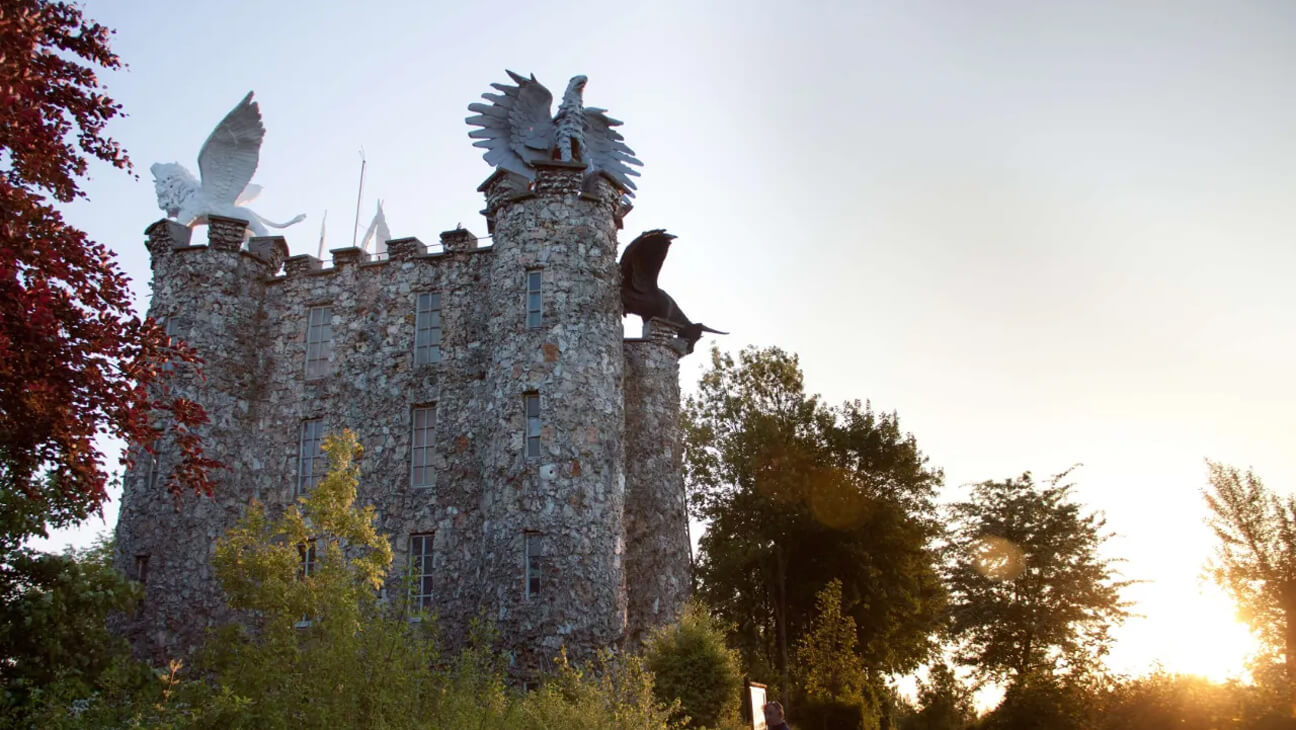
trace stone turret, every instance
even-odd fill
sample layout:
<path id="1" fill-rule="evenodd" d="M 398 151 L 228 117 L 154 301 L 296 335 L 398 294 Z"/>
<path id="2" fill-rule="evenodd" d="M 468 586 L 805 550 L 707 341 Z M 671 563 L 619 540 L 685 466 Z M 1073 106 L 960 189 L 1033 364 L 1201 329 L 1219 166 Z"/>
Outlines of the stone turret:
<path id="1" fill-rule="evenodd" d="M 210 559 L 214 542 L 239 517 L 237 507 L 251 496 L 246 482 L 234 476 L 254 471 L 261 466 L 242 446 L 253 426 L 248 417 L 265 367 L 259 350 L 265 334 L 261 325 L 266 284 L 286 258 L 287 247 L 281 238 L 253 239 L 252 251 L 242 249 L 246 221 L 212 216 L 206 245 L 190 245 L 190 230 L 169 220 L 158 221 L 146 230 L 153 271 L 150 316 L 165 326 L 167 334 L 194 348 L 203 360 L 202 376 L 193 365 L 172 365 L 166 379 L 173 393 L 204 405 L 211 421 L 201 428 L 206 454 L 229 468 L 214 473 L 214 497 L 187 495 L 175 500 L 165 488 L 178 457 L 164 439 L 156 447 L 156 457 L 140 452 L 133 469 L 125 476 L 116 547 L 120 566 L 130 576 L 145 583 L 145 611 L 126 622 L 141 652 L 158 661 L 199 645 L 207 622 L 224 617 L 223 602 L 211 578 Z"/>

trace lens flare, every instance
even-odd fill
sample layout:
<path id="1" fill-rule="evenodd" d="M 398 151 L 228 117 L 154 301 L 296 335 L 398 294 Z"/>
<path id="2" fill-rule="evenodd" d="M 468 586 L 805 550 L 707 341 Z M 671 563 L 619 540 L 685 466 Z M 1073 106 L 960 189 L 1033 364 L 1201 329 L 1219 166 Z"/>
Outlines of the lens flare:
<path id="1" fill-rule="evenodd" d="M 990 579 L 1002 581 L 1014 580 L 1025 570 L 1025 557 L 1021 548 L 1011 541 L 997 536 L 987 535 L 979 538 L 972 546 L 974 568 L 981 574 Z"/>

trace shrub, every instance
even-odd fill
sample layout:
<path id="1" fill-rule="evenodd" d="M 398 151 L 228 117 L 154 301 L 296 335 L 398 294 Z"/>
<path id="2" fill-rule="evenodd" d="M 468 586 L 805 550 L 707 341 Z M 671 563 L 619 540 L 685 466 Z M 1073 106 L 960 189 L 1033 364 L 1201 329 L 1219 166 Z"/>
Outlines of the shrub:
<path id="1" fill-rule="evenodd" d="M 725 645 L 725 631 L 700 603 L 689 603 L 679 622 L 658 630 L 650 640 L 645 654 L 647 666 L 655 679 L 655 694 L 661 702 L 679 701 L 678 718 L 687 716 L 695 726 L 714 727 L 737 722 L 743 682 L 738 654 Z"/>

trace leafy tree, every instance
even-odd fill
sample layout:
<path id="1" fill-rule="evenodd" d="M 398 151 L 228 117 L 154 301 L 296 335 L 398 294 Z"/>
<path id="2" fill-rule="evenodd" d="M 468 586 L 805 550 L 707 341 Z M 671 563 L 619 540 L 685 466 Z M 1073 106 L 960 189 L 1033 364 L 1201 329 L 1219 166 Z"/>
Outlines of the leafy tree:
<path id="1" fill-rule="evenodd" d="M 1240 615 L 1260 637 L 1269 654 L 1261 662 L 1275 662 L 1279 653 L 1286 654 L 1288 680 L 1296 678 L 1293 662 L 1296 655 L 1296 497 L 1282 498 L 1272 492 L 1249 470 L 1243 473 L 1236 468 L 1208 461 L 1210 490 L 1204 495 L 1212 514 L 1208 522 L 1220 540 L 1211 572 L 1215 580 L 1231 593 L 1238 606 Z"/>
<path id="2" fill-rule="evenodd" d="M 808 632 L 801 637 L 797 646 L 797 661 L 801 672 L 804 691 L 812 701 L 859 701 L 867 683 L 866 672 L 856 652 L 857 630 L 854 619 L 842 613 L 842 582 L 835 579 L 816 595 L 818 611 Z"/>
<path id="3" fill-rule="evenodd" d="M 1128 603 L 1121 600 L 1120 589 L 1130 582 L 1117 579 L 1112 563 L 1097 554 L 1106 536 L 1102 517 L 1085 511 L 1071 499 L 1072 485 L 1062 483 L 1065 473 L 1037 486 L 1029 473 L 1015 479 L 982 482 L 973 487 L 970 500 L 953 504 L 952 559 L 946 572 L 951 594 L 951 633 L 957 643 L 957 657 L 986 677 L 1016 681 L 1035 675 L 1037 683 L 1057 673 L 1084 674 L 1106 653 L 1111 642 L 1110 629 L 1126 617 Z"/>
<path id="4" fill-rule="evenodd" d="M 687 716 L 695 726 L 712 727 L 737 723 L 744 683 L 737 653 L 725 646 L 725 629 L 711 617 L 704 606 L 692 601 L 685 609 L 679 622 L 656 631 L 648 643 L 645 653 L 646 667 L 653 674 L 657 699 L 667 704 L 679 700 L 679 717 Z"/>
<path id="5" fill-rule="evenodd" d="M 374 509 L 355 506 L 359 449 L 353 434 L 345 432 L 325 440 L 330 474 L 296 505 L 273 519 L 258 504 L 218 543 L 215 565 L 232 607 L 243 611 L 243 623 L 216 631 L 193 669 L 174 664 L 158 679 L 142 686 L 109 676 L 88 694 L 57 687 L 49 693 L 37 726 L 44 728 L 154 727 L 167 728 L 475 728 L 479 730 L 540 730 L 559 727 L 580 730 L 668 728 L 671 708 L 654 700 L 652 678 L 638 659 L 605 657 L 588 667 L 572 667 L 562 656 L 542 689 L 523 695 L 505 685 L 506 657 L 492 648 L 497 637 L 488 622 L 474 625 L 466 649 L 451 657 L 439 653 L 432 617 L 412 622 L 405 600 L 382 601 L 377 591 L 391 569 L 392 551 L 386 538 L 374 531 Z"/>
<path id="6" fill-rule="evenodd" d="M 1200 677 L 1174 674 L 1157 671 L 1147 676 L 1115 683 L 1102 696 L 1100 719 L 1095 726 L 1099 730 L 1213 730 L 1217 728 L 1244 728 L 1248 730 L 1291 728 L 1290 711 L 1279 696 L 1261 687 L 1234 682 L 1215 683 Z"/>
<path id="7" fill-rule="evenodd" d="M 1074 681 L 1075 677 L 1063 678 L 1047 673 L 1034 673 L 1018 678 L 1008 687 L 1002 702 L 977 725 L 978 730 L 1092 730 L 1097 719 L 1096 696 L 1094 688 L 1082 682 Z"/>
<path id="8" fill-rule="evenodd" d="M 940 532 L 933 500 L 942 473 L 928 467 L 912 436 L 902 433 L 895 415 L 880 415 L 857 401 L 830 408 L 806 393 L 796 357 L 781 350 L 748 348 L 735 357 L 712 350 L 711 367 L 685 405 L 685 470 L 697 515 L 709 521 L 698 560 L 699 594 L 721 619 L 735 627 L 733 638 L 750 667 L 776 666 L 788 688 L 789 649 L 809 628 L 816 611 L 814 593 L 834 579 L 841 580 L 842 612 L 855 620 L 860 658 L 867 669 L 890 672 L 912 669 L 926 657 L 945 605 L 931 540 Z"/>
<path id="9" fill-rule="evenodd" d="M 140 597 L 138 586 L 125 580 L 112 566 L 112 547 L 110 539 L 103 537 L 86 550 L 69 549 L 61 555 L 21 551 L 5 569 L 15 571 L 23 577 L 19 588 L 5 595 L 0 603 L 0 715 L 9 720 L 0 722 L 0 727 L 25 725 L 34 709 L 36 697 L 58 683 L 65 691 L 86 693 L 98 684 L 107 671 L 132 671 L 137 682 L 147 675 L 147 668 L 130 662 L 127 642 L 107 629 L 108 614 L 132 610 Z"/>
<path id="10" fill-rule="evenodd" d="M 0 208 L 5 214 L 0 226 L 0 550 L 7 551 L 50 526 L 70 525 L 96 511 L 105 499 L 107 474 L 95 440 L 103 434 L 148 447 L 159 435 L 148 416 L 153 409 L 167 410 L 176 426 L 171 437 L 183 458 L 169 481 L 174 491 L 185 485 L 207 491 L 209 462 L 193 429 L 206 420 L 202 409 L 188 400 L 169 397 L 161 386 L 162 364 L 171 359 L 194 360 L 193 353 L 169 342 L 159 326 L 133 315 L 127 281 L 107 248 L 66 223 L 55 206 L 86 197 L 78 186 L 92 159 L 122 170 L 131 166 L 122 148 L 103 133 L 107 123 L 122 112 L 120 106 L 102 92 L 95 70 L 120 68 L 121 62 L 109 47 L 110 29 L 84 18 L 78 5 L 47 0 L 8 0 L 0 5 Z"/>
<path id="11" fill-rule="evenodd" d="M 973 705 L 973 690 L 960 681 L 952 669 L 942 661 L 935 663 L 929 668 L 927 678 L 919 683 L 918 690 L 919 709 L 900 726 L 905 730 L 963 730 L 973 723 L 976 716 Z"/>

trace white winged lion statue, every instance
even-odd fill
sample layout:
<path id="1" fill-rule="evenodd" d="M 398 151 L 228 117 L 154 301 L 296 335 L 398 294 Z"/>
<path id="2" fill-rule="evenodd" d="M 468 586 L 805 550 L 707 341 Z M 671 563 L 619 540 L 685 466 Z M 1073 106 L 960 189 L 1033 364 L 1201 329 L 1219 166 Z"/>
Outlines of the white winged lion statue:
<path id="1" fill-rule="evenodd" d="M 258 105 L 252 99 L 254 93 L 250 92 L 225 117 L 206 140 L 198 156 L 201 183 L 188 169 L 178 163 L 154 163 L 150 169 L 154 176 L 159 207 L 180 223 L 187 226 L 206 222 L 209 215 L 214 215 L 247 220 L 254 235 L 266 236 L 266 226 L 282 229 L 304 220 L 306 215 L 298 215 L 286 223 L 273 223 L 242 205 L 259 195 L 261 188 L 250 181 L 258 165 L 260 147 L 265 134 Z"/>

